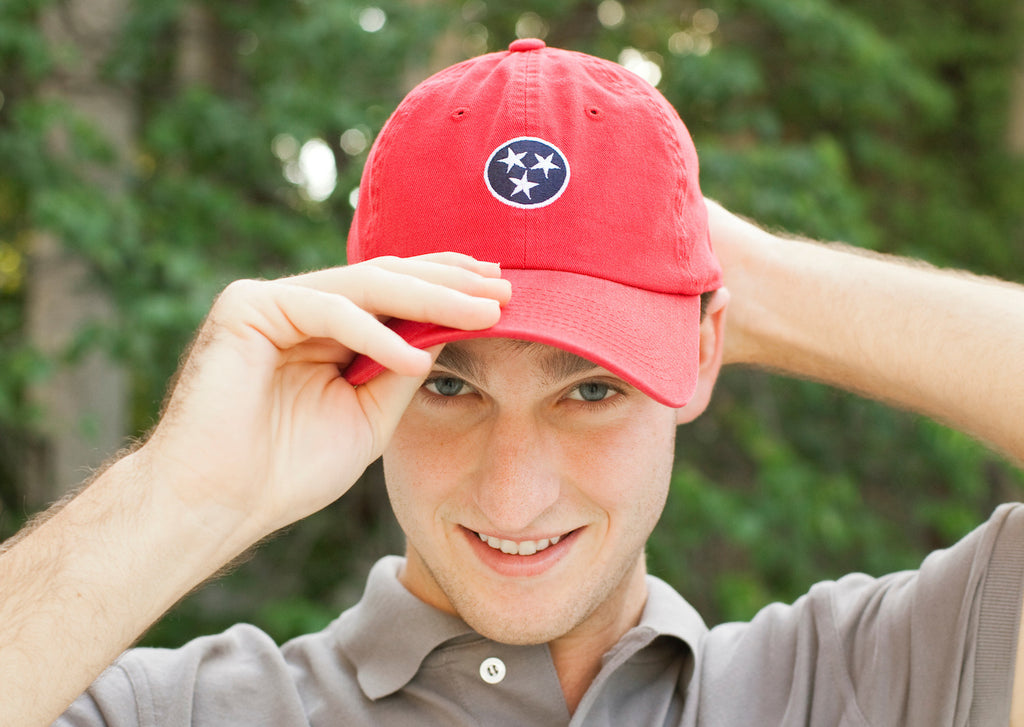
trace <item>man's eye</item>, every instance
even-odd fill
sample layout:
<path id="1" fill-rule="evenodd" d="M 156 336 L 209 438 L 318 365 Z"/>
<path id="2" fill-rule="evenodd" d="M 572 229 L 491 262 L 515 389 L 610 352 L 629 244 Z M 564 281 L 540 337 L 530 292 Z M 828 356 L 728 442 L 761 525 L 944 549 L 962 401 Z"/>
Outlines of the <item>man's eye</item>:
<path id="1" fill-rule="evenodd" d="M 575 387 L 569 394 L 569 398 L 590 402 L 595 402 L 602 401 L 619 392 L 609 385 L 601 382 L 585 382 Z"/>
<path id="2" fill-rule="evenodd" d="M 423 385 L 429 392 L 445 397 L 452 397 L 469 393 L 473 390 L 464 380 L 455 377 L 441 376 L 426 380 Z"/>

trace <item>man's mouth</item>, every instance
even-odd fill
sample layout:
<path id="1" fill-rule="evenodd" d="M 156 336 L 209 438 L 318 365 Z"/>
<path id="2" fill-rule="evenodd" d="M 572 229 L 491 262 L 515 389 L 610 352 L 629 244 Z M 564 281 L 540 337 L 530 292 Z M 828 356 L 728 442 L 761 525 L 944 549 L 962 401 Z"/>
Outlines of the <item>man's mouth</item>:
<path id="1" fill-rule="evenodd" d="M 564 536 L 556 536 L 535 540 L 514 541 L 484 534 L 474 531 L 477 536 L 492 549 L 499 550 L 505 554 L 527 556 L 532 555 L 558 543 Z"/>

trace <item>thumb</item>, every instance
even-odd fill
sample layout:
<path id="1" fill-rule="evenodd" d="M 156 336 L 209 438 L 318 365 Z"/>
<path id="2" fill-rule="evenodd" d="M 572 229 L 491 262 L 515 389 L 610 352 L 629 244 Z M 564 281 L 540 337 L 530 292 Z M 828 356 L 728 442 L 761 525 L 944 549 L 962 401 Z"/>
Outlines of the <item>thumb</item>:
<path id="1" fill-rule="evenodd" d="M 373 456 L 376 457 L 382 454 L 410 402 L 429 374 L 429 369 L 420 376 L 408 376 L 400 375 L 390 370 L 386 370 L 368 382 L 358 387 L 356 393 L 362 408 L 370 424 L 373 434 Z M 426 349 L 431 355 L 431 364 L 443 348 L 442 344 Z"/>

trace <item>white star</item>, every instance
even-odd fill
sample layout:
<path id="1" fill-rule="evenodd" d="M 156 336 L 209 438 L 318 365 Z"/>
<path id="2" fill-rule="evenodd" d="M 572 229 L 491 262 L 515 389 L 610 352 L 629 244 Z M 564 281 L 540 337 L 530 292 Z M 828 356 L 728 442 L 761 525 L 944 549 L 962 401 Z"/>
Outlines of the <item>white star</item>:
<path id="1" fill-rule="evenodd" d="M 553 153 L 544 158 L 540 157 L 539 154 L 534 153 L 537 163 L 530 168 L 533 169 L 540 169 L 544 171 L 545 177 L 547 180 L 549 170 L 555 169 L 559 169 L 561 168 L 552 162 Z"/>
<path id="2" fill-rule="evenodd" d="M 519 166 L 525 168 L 525 164 L 523 164 L 521 160 L 523 156 L 525 156 L 526 152 L 515 154 L 510 146 L 507 150 L 507 154 L 506 158 L 498 160 L 501 163 L 505 163 L 507 167 L 506 171 L 508 174 L 513 166 Z"/>
<path id="3" fill-rule="evenodd" d="M 510 197 L 520 192 L 524 193 L 529 200 L 530 198 L 530 189 L 531 189 L 539 184 L 528 181 L 528 171 L 525 171 L 521 179 L 511 177 L 508 179 L 515 184 L 515 189 L 511 192 Z"/>

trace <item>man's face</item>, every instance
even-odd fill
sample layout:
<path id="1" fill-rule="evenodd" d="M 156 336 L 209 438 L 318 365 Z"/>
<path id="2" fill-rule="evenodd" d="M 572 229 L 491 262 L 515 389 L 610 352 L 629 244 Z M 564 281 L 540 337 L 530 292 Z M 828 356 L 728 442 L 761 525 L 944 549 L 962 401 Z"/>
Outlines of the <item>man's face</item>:
<path id="1" fill-rule="evenodd" d="M 673 459 L 676 414 L 604 369 L 553 347 L 499 339 L 479 339 L 447 344 L 432 373 L 407 410 L 383 459 L 391 503 L 407 538 L 407 564 L 401 578 L 408 589 L 427 603 L 460 616 L 479 633 L 507 643 L 544 643 L 568 634 L 615 629 L 623 611 L 640 607 L 645 597 L 643 547 L 664 506 Z"/>

